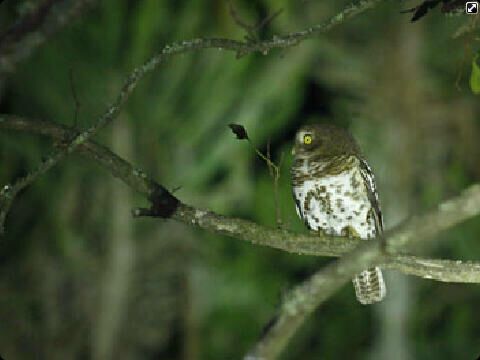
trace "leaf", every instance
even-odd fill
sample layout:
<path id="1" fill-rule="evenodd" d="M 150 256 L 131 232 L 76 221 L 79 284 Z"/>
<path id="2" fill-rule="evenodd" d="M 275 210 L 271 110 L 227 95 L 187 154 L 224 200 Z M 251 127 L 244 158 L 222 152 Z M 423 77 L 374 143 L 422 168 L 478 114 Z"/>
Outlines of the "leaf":
<path id="1" fill-rule="evenodd" d="M 414 12 L 414 14 L 411 19 L 411 22 L 415 22 L 417 21 L 426 15 L 429 11 L 430 10 L 434 8 L 439 4 L 440 0 L 426 0 L 419 5 L 413 8 L 402 11 L 400 12 L 405 13 L 409 13 Z"/>
<path id="2" fill-rule="evenodd" d="M 473 93 L 479 96 L 480 92 L 480 66 L 478 62 L 480 56 L 480 52 L 473 58 L 472 63 L 472 69 L 470 77 L 470 87 Z"/>
<path id="3" fill-rule="evenodd" d="M 237 124 L 230 124 L 228 125 L 232 131 L 236 136 L 239 140 L 249 139 L 248 136 L 246 129 L 241 125 Z"/>

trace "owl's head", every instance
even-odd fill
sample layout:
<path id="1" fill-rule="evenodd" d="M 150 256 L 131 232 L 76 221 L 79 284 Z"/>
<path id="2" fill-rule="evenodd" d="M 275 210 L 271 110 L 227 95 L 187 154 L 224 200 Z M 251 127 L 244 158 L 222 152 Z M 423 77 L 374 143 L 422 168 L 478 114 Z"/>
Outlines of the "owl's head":
<path id="1" fill-rule="evenodd" d="M 359 155 L 360 153 L 359 147 L 351 135 L 345 130 L 330 124 L 316 124 L 314 125 L 306 125 L 300 128 L 297 133 L 295 139 L 295 144 L 292 152 L 297 157 L 305 157 L 318 156 L 326 158 L 334 157 L 344 155 Z"/>

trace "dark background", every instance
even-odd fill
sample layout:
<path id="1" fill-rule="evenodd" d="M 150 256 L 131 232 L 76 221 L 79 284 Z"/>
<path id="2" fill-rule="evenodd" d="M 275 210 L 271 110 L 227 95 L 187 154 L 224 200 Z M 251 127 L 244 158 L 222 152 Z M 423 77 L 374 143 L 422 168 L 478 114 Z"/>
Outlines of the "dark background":
<path id="1" fill-rule="evenodd" d="M 438 7 L 413 24 L 403 10 L 419 2 L 385 2 L 326 33 L 293 48 L 235 58 L 234 53 L 210 49 L 174 57 L 141 82 L 118 118 L 95 138 L 172 190 L 185 203 L 226 215 L 245 218 L 267 226 L 275 226 L 273 187 L 266 165 L 245 142 L 237 141 L 226 126 L 231 122 L 244 125 L 256 146 L 266 152 L 268 142 L 275 162 L 284 154 L 280 182 L 281 212 L 288 229 L 306 231 L 295 215 L 289 180 L 290 152 L 295 130 L 305 122 L 330 121 L 351 130 L 375 171 L 387 228 L 429 208 L 480 179 L 480 105 L 468 86 L 472 58 L 479 47 L 479 31 L 452 39 L 457 29 L 471 19 L 467 15 L 445 16 Z M 210 234 L 172 221 L 133 219 L 129 211 L 147 201 L 91 161 L 73 154 L 24 191 L 12 208 L 0 246 L 0 353 L 8 359 L 238 359 L 254 344 L 286 291 L 332 259 L 294 255 Z M 86 128 L 94 123 L 118 92 L 126 76 L 167 44 L 196 37 L 244 38 L 245 32 L 233 20 L 226 1 L 105 0 L 57 33 L 0 78 L 0 111 Z M 386 271 L 388 298 L 380 304 L 366 307 L 357 303 L 350 283 L 315 312 L 286 349 L 283 359 L 475 359 L 480 353 L 479 285 L 441 283 Z M 233 3 L 240 17 L 251 24 L 282 8 L 282 13 L 258 32 L 260 38 L 295 31 L 320 23 L 339 12 L 348 1 L 237 1 Z M 0 135 L 0 185 L 7 184 L 35 167 L 53 146 L 49 139 L 1 130 Z M 480 220 L 476 218 L 440 236 L 434 248 L 422 251 L 424 256 L 473 260 L 480 256 Z M 19 16 L 35 7 L 36 1 L 4 1 L 0 6 L 0 32 L 9 28 Z"/>

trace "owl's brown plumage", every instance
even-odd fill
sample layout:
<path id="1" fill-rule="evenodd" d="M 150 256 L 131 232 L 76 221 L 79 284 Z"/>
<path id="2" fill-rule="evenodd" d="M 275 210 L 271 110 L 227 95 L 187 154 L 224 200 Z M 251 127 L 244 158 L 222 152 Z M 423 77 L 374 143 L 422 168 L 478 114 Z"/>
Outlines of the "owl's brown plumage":
<path id="1" fill-rule="evenodd" d="M 328 124 L 306 125 L 297 132 L 294 149 L 295 158 L 291 170 L 293 191 L 297 212 L 309 229 L 323 232 L 330 235 L 351 236 L 367 240 L 375 237 L 383 232 L 383 224 L 374 177 L 373 173 L 361 153 L 358 146 L 353 138 L 346 130 Z M 386 294 L 386 290 L 381 271 L 378 267 L 373 267 L 358 274 L 352 279 L 357 299 L 363 304 L 371 304 L 382 300 Z"/>

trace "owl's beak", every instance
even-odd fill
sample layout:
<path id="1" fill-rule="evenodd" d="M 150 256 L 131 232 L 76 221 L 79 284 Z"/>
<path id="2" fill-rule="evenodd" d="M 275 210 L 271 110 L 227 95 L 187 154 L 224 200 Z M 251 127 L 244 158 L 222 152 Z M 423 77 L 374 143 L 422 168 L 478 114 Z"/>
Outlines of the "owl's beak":
<path id="1" fill-rule="evenodd" d="M 291 154 L 294 155 L 295 155 L 295 147 L 292 147 Z"/>

